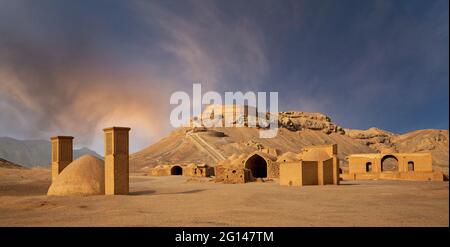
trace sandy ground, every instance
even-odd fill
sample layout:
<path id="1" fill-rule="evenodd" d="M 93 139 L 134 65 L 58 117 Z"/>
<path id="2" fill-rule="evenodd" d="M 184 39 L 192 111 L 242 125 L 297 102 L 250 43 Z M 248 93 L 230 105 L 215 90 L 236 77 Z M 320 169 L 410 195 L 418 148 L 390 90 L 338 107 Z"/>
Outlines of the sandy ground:
<path id="1" fill-rule="evenodd" d="M 276 182 L 254 183 L 231 185 L 215 183 L 204 179 L 193 180 L 186 177 L 175 176 L 169 177 L 152 177 L 139 174 L 132 174 L 130 183 L 131 195 L 125 196 L 57 197 L 47 197 L 45 194 L 50 183 L 50 171 L 46 169 L 19 170 L 0 168 L 0 226 L 449 226 L 449 189 L 448 182 L 376 181 L 344 181 L 341 186 L 310 186 L 299 188 L 279 186 Z"/>

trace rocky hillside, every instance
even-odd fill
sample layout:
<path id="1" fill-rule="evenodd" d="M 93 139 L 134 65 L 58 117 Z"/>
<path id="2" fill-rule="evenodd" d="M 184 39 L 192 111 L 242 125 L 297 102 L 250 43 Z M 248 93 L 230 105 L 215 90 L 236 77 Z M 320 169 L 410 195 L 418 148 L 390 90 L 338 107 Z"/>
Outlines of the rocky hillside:
<path id="1" fill-rule="evenodd" d="M 0 137 L 0 158 L 1 158 L 26 167 L 41 166 L 48 166 L 51 162 L 51 142 L 44 140 L 18 140 L 13 138 L 7 137 Z M 91 150 L 87 148 L 83 148 L 79 149 L 74 149 L 74 159 L 86 154 L 95 155 L 93 156 L 102 157 Z"/>
<path id="2" fill-rule="evenodd" d="M 331 122 L 331 119 L 327 116 L 321 113 L 316 113 L 290 111 L 288 112 L 279 112 L 279 126 L 287 129 L 293 131 L 297 131 L 307 129 L 320 131 L 326 134 L 337 133 L 344 134 L 343 128 Z"/>
<path id="3" fill-rule="evenodd" d="M 346 164 L 345 156 L 355 153 L 400 152 L 433 152 L 433 164 L 437 169 L 441 169 L 448 174 L 448 130 L 419 130 L 399 135 L 375 128 L 371 128 L 367 130 L 359 130 L 345 129 L 331 121 L 329 117 L 320 113 L 297 112 L 291 111 L 289 112 L 280 112 L 278 121 L 280 128 L 277 137 L 269 139 L 259 139 L 259 129 L 255 128 L 178 128 L 169 135 L 152 145 L 130 156 L 130 170 L 138 170 L 152 167 L 162 164 L 166 164 L 200 162 L 215 165 L 221 156 L 226 158 L 234 154 L 247 153 L 263 148 L 277 148 L 281 153 L 288 152 L 299 152 L 303 146 L 338 143 L 338 155 L 345 170 Z"/>

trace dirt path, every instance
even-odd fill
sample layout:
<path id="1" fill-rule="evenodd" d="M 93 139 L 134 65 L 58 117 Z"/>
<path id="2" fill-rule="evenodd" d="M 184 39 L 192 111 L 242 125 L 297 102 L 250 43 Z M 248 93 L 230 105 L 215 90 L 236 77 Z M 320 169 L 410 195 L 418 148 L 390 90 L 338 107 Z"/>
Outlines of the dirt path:
<path id="1" fill-rule="evenodd" d="M 219 151 L 210 145 L 201 137 L 198 134 L 194 133 L 189 133 L 187 134 L 193 142 L 199 149 L 207 154 L 216 162 L 227 159 L 219 152 Z"/>

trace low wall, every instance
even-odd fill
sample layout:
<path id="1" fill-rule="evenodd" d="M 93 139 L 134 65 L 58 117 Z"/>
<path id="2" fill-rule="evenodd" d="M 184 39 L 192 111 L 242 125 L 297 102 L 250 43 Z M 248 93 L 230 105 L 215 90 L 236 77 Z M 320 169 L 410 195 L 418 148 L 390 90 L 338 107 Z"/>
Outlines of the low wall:
<path id="1" fill-rule="evenodd" d="M 424 181 L 444 181 L 444 173 L 435 171 L 433 172 L 393 172 L 371 173 L 346 173 L 340 174 L 340 178 L 344 180 L 374 180 L 378 179 L 385 180 L 401 180 Z"/>

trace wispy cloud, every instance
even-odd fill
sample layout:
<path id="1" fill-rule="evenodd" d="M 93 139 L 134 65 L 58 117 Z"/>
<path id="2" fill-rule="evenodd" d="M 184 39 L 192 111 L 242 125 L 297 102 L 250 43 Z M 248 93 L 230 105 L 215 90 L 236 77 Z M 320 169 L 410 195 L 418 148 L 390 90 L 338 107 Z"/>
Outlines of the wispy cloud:
<path id="1" fill-rule="evenodd" d="M 170 129 L 168 118 L 170 110 L 169 99 L 171 91 L 190 90 L 193 82 L 201 82 L 206 90 L 238 87 L 244 82 L 250 87 L 261 83 L 270 69 L 265 55 L 264 38 L 257 25 L 244 16 L 235 20 L 228 20 L 213 2 L 195 1 L 184 3 L 191 12 L 182 12 L 162 2 L 150 2 L 136 1 L 124 3 L 114 1 L 102 11 L 94 4 L 80 3 L 72 13 L 63 6 L 49 2 L 37 4 L 27 1 L 2 2 L 0 13 L 0 88 L 2 116 L 0 134 L 31 138 L 47 138 L 54 134 L 75 134 L 77 144 L 90 146 L 101 152 L 101 128 L 111 125 L 124 125 L 132 127 L 132 151 L 141 148 L 167 133 Z M 121 27 L 113 27 L 108 20 L 116 10 L 125 16 L 113 16 L 127 22 Z M 133 38 L 123 38 L 132 28 L 136 29 L 132 33 Z M 13 125 L 16 121 L 24 124 Z"/>
<path id="2" fill-rule="evenodd" d="M 269 70 L 269 64 L 266 54 L 264 39 L 259 26 L 244 16 L 232 20 L 227 16 L 211 1 L 189 1 L 181 4 L 181 8 L 186 7 L 188 12 L 183 12 L 173 6 L 165 6 L 156 2 L 140 2 L 135 2 L 135 10 L 149 28 L 158 32 L 155 45 L 148 49 L 161 49 L 164 53 L 172 72 L 176 70 L 177 74 L 172 78 L 190 85 L 193 81 L 200 82 L 214 89 L 220 89 L 222 85 L 238 85 L 243 82 L 253 85 L 262 83 Z"/>

